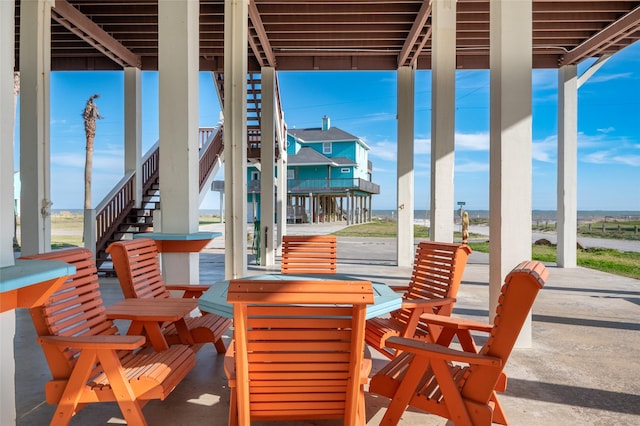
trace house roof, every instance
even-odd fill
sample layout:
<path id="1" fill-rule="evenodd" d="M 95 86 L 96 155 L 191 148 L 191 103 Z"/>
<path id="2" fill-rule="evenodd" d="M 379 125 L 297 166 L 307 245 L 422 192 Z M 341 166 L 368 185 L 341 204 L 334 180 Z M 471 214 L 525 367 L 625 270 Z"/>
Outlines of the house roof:
<path id="1" fill-rule="evenodd" d="M 319 127 L 317 128 L 295 129 L 288 129 L 288 132 L 298 139 L 305 143 L 316 142 L 345 141 L 358 141 L 360 138 L 336 127 L 331 127 L 327 130 L 323 130 Z"/>
<path id="2" fill-rule="evenodd" d="M 346 157 L 332 157 L 331 160 L 335 163 L 340 166 L 354 166 L 358 164 L 354 161 Z"/>
<path id="3" fill-rule="evenodd" d="M 297 154 L 288 156 L 288 165 L 327 165 L 334 166 L 338 165 L 333 161 L 334 160 L 329 158 L 309 147 L 302 147 Z"/>

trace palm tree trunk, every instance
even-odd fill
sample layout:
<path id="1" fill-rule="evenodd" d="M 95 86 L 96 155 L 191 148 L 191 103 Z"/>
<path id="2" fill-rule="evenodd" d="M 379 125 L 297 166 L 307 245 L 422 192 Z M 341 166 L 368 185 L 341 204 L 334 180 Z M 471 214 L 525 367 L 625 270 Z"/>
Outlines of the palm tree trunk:
<path id="1" fill-rule="evenodd" d="M 94 94 L 87 101 L 83 114 L 86 140 L 85 181 L 84 204 L 84 209 L 88 210 L 92 208 L 92 168 L 95 136 L 96 130 L 96 120 L 102 118 L 99 114 L 97 106 L 94 102 L 94 99 L 98 98 L 99 94 Z"/>

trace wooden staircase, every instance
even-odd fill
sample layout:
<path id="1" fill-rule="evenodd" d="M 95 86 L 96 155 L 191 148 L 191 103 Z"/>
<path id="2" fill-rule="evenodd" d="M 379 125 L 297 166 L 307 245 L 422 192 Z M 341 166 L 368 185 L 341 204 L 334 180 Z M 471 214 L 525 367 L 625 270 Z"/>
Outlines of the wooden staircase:
<path id="1" fill-rule="evenodd" d="M 127 175 L 123 179 L 96 209 L 96 264 L 100 273 L 107 275 L 116 275 L 113 266 L 106 248 L 113 242 L 125 239 L 132 239 L 135 234 L 150 231 L 153 227 L 153 219 L 154 211 L 160 207 L 160 189 L 158 164 L 159 160 L 159 147 L 155 147 L 144 159 L 142 166 L 142 199 L 139 207 L 135 207 L 134 173 Z M 220 160 L 223 150 L 222 125 L 217 130 L 210 128 L 200 128 L 199 190 L 203 191 L 209 177 Z"/>

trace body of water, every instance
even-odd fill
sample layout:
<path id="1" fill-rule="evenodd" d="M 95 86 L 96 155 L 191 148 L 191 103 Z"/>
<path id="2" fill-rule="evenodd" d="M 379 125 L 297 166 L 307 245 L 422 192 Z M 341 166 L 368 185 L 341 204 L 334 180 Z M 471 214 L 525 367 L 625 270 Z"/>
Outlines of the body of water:
<path id="1" fill-rule="evenodd" d="M 597 210 L 593 211 L 577 211 L 578 222 L 584 222 L 607 219 L 616 220 L 640 220 L 640 211 L 618 211 Z M 555 222 L 557 218 L 557 212 L 554 210 L 532 210 L 532 222 Z M 374 210 L 372 212 L 372 216 L 376 218 L 387 219 L 394 219 L 397 215 L 395 210 Z M 489 219 L 489 210 L 466 210 L 471 218 Z M 414 210 L 414 217 L 415 221 L 423 221 L 428 218 L 429 210 Z M 454 217 L 458 218 L 458 212 L 456 209 Z"/>
<path id="2" fill-rule="evenodd" d="M 609 219 L 613 221 L 630 220 L 640 220 L 640 211 L 621 211 L 599 210 L 590 210 L 588 211 L 578 211 L 578 221 L 581 222 Z M 543 221 L 550 222 L 555 222 L 557 218 L 557 212 L 554 210 L 532 210 L 532 222 L 539 222 Z M 394 219 L 397 215 L 396 210 L 377 210 L 373 209 L 372 214 L 373 218 L 388 219 Z M 52 209 L 53 215 L 83 215 L 83 209 Z M 489 219 L 489 210 L 467 210 L 471 218 Z M 423 221 L 428 218 L 428 210 L 414 210 L 414 219 L 417 221 Z M 216 216 L 220 213 L 218 209 L 207 209 L 199 211 L 201 216 Z M 457 209 L 454 216 L 458 217 Z"/>

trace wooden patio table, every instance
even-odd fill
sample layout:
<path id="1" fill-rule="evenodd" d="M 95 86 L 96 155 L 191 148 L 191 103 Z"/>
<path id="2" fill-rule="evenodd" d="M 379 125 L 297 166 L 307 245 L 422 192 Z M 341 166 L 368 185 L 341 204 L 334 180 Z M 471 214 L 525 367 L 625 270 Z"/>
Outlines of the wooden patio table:
<path id="1" fill-rule="evenodd" d="M 200 231 L 200 232 L 184 234 L 180 233 L 147 232 L 134 235 L 134 239 L 139 238 L 149 238 L 155 241 L 158 252 L 171 252 L 175 253 L 198 252 L 202 250 L 212 239 L 220 237 L 223 233 L 217 232 Z"/>
<path id="2" fill-rule="evenodd" d="M 233 306 L 227 302 L 228 280 L 215 282 L 198 300 L 198 306 L 203 311 L 213 313 L 233 319 Z M 382 315 L 401 308 L 401 294 L 397 293 L 384 283 L 371 281 L 374 294 L 374 304 L 366 306 L 366 319 L 368 319 Z M 344 280 L 368 280 L 343 274 L 313 274 L 303 275 L 274 273 L 266 274 L 243 278 L 250 280 Z"/>
<path id="3" fill-rule="evenodd" d="M 123 300 L 108 307 L 106 311 L 107 318 L 130 320 L 131 324 L 126 335 L 146 335 L 155 350 L 160 351 L 168 349 L 168 344 L 163 334 L 162 329 L 163 324 L 169 322 L 174 324 L 183 344 L 193 345 L 194 343 L 184 318 L 192 311 L 198 307 L 197 299 L 172 298 L 160 299 L 141 299 L 133 298 Z"/>

